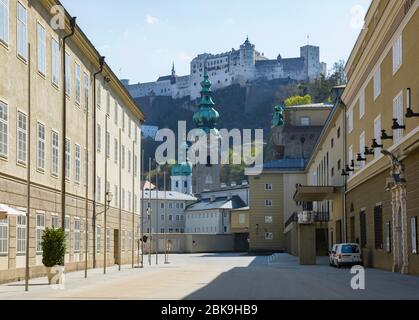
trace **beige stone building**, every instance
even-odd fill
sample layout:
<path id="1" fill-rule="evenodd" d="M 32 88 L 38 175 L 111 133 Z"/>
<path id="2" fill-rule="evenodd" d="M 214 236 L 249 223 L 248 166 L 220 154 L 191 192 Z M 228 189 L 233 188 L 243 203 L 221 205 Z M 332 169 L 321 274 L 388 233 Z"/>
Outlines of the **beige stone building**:
<path id="1" fill-rule="evenodd" d="M 348 180 L 346 197 L 348 240 L 359 241 L 362 247 L 365 261 L 368 266 L 405 273 L 419 274 L 418 240 L 419 166 L 419 76 L 418 54 L 419 50 L 419 1 L 405 1 L 373 0 L 365 19 L 366 27 L 362 31 L 349 58 L 346 68 L 348 83 L 342 99 L 347 107 L 347 137 L 346 164 L 350 164 L 351 160 L 355 160 L 355 172 L 351 172 Z"/>
<path id="2" fill-rule="evenodd" d="M 66 271 L 84 269 L 85 250 L 88 249 L 88 266 L 102 266 L 106 255 L 108 265 L 132 262 L 139 210 L 140 126 L 145 117 L 108 65 L 104 64 L 103 72 L 97 76 L 97 87 L 93 89 L 93 76 L 99 69 L 99 54 L 80 28 L 76 27 L 74 35 L 66 40 L 66 79 L 63 79 L 62 48 L 63 37 L 70 33 L 70 15 L 65 11 L 65 29 L 53 29 L 58 13 L 51 8 L 60 2 L 53 0 L 8 0 L 0 2 L 0 202 L 27 213 L 27 182 L 29 176 L 30 186 L 30 196 L 29 226 L 30 232 L 29 253 L 31 277 L 44 274 L 40 242 L 43 230 L 52 226 L 60 227 L 62 223 L 61 192 L 63 157 L 65 151 L 65 229 L 67 237 Z M 17 217 L 12 216 L 0 221 L 0 282 L 24 278 L 27 220 L 25 215 Z M 66 132 L 65 149 L 63 143 L 63 89 L 66 95 Z M 103 213 L 108 191 L 114 194 L 107 215 L 106 229 Z M 93 206 L 96 202 L 96 229 L 93 224 Z M 96 176 L 94 176 L 94 157 L 96 157 Z M 96 106 L 92 104 L 96 93 Z M 86 221 L 86 204 L 88 208 Z"/>
<path id="3" fill-rule="evenodd" d="M 297 201 L 299 205 L 299 209 L 294 215 L 287 226 L 285 232 L 289 238 L 287 250 L 297 256 L 298 252 L 298 215 L 305 212 L 311 214 L 313 218 L 312 224 L 315 229 L 316 247 L 316 251 L 317 255 L 326 255 L 329 249 L 336 243 L 341 243 L 345 237 L 344 216 L 345 209 L 344 204 L 345 178 L 342 174 L 342 170 L 345 169 L 344 164 L 345 116 L 345 109 L 339 98 L 345 86 L 333 88 L 333 95 L 335 98 L 335 104 L 327 119 L 322 131 L 316 144 L 312 156 L 308 161 L 305 169 L 306 179 L 306 184 L 296 186 L 292 200 Z"/>

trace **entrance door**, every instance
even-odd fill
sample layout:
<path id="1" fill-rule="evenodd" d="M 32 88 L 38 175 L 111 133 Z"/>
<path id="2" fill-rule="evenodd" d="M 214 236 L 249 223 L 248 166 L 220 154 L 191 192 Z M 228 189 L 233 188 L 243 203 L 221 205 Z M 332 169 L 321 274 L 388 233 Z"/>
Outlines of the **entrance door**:
<path id="1" fill-rule="evenodd" d="M 114 254 L 115 264 L 120 264 L 119 247 L 119 240 L 120 242 L 119 235 L 119 231 L 118 229 L 114 229 L 114 233 L 113 231 L 114 237 Z"/>

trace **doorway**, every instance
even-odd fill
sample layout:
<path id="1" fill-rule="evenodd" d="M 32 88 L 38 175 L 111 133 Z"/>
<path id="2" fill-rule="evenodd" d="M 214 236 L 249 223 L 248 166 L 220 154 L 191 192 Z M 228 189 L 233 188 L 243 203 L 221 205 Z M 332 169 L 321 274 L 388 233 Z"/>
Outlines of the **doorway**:
<path id="1" fill-rule="evenodd" d="M 119 245 L 120 238 L 119 235 L 119 231 L 118 229 L 114 229 L 114 233 L 113 231 L 114 237 L 114 256 L 115 264 L 121 265 L 120 264 Z"/>

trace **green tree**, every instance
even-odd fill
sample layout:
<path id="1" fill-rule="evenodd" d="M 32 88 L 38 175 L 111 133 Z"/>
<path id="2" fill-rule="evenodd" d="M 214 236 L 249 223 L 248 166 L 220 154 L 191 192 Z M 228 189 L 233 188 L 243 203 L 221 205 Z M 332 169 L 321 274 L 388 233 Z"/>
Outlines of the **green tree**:
<path id="1" fill-rule="evenodd" d="M 284 101 L 285 106 L 289 107 L 290 106 L 295 106 L 300 105 L 311 104 L 312 103 L 312 99 L 311 95 L 307 94 L 303 96 L 301 96 L 299 95 L 290 97 Z"/>

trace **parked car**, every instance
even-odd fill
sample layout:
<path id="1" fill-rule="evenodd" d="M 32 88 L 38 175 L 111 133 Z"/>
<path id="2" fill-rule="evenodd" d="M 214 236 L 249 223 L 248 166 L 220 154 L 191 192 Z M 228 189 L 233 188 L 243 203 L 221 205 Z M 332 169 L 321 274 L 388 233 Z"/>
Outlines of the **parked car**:
<path id="1" fill-rule="evenodd" d="M 362 260 L 360 247 L 358 244 L 348 243 L 343 244 L 334 244 L 332 251 L 329 252 L 329 257 L 330 265 L 339 268 L 342 266 L 347 266 L 362 265 Z"/>

